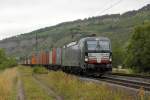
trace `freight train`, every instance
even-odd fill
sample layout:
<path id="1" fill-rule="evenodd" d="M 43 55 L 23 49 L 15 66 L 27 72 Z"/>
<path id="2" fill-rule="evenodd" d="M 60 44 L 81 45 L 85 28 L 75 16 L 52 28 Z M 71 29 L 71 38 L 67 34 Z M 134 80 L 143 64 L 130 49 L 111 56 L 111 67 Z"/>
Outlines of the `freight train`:
<path id="1" fill-rule="evenodd" d="M 52 48 L 51 50 L 41 51 L 38 53 L 32 53 L 32 55 L 24 58 L 22 60 L 22 64 L 26 65 L 35 66 L 44 66 L 50 69 L 52 69 L 56 70 L 60 69 L 66 72 L 76 73 L 77 74 L 93 74 L 100 75 L 100 76 L 108 72 L 111 72 L 112 70 L 112 56 L 111 43 L 109 39 L 105 37 L 88 37 L 78 40 L 80 41 L 72 42 L 70 43 L 61 48 Z"/>

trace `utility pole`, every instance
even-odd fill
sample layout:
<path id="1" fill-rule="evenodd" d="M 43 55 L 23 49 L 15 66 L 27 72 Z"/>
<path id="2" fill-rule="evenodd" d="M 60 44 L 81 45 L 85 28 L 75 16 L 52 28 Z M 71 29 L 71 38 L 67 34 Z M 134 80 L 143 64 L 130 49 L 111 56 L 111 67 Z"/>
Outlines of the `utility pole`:
<path id="1" fill-rule="evenodd" d="M 36 34 L 36 53 L 38 50 L 38 42 L 37 39 L 38 41 L 37 33 Z"/>

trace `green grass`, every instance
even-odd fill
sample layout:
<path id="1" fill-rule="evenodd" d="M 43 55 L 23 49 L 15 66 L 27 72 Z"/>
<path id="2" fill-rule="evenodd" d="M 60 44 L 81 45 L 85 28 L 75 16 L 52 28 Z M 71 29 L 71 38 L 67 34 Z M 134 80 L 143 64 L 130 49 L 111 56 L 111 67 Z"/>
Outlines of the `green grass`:
<path id="1" fill-rule="evenodd" d="M 1 71 L 0 76 L 0 100 L 16 100 L 17 90 L 16 91 L 17 84 L 16 86 L 17 80 L 17 68 L 10 68 L 3 71 Z"/>
<path id="2" fill-rule="evenodd" d="M 27 100 L 52 100 L 54 99 L 53 95 L 52 97 L 49 97 L 45 91 L 34 81 L 32 75 L 34 74 L 35 77 L 42 82 L 58 95 L 62 97 L 65 100 L 136 100 L 134 99 L 143 100 L 149 100 L 150 98 L 150 96 L 142 96 L 137 93 L 137 95 L 131 95 L 131 93 L 129 91 L 114 87 L 106 85 L 105 83 L 100 83 L 102 84 L 97 83 L 84 81 L 80 80 L 75 76 L 66 74 L 63 72 L 59 71 L 57 72 L 53 71 L 49 71 L 48 74 L 34 73 L 35 68 L 25 67 L 20 67 L 19 70 L 22 75 L 21 74 L 21 79 L 22 79 L 25 91 L 25 95 Z"/>
<path id="3" fill-rule="evenodd" d="M 32 75 L 33 71 L 33 69 L 32 69 L 28 67 L 29 68 L 25 67 L 27 68 L 23 67 L 18 68 L 20 69 L 20 73 L 22 74 L 21 77 L 23 84 L 25 92 L 25 96 L 27 100 L 53 100 L 53 98 L 49 96 L 47 92 L 42 88 L 40 86 L 37 82 L 35 82 Z"/>
<path id="4" fill-rule="evenodd" d="M 131 69 L 127 68 L 129 69 L 116 68 L 113 68 L 112 72 L 113 70 L 113 73 L 117 73 L 130 74 L 135 74 L 135 71 Z"/>
<path id="5" fill-rule="evenodd" d="M 33 68 L 33 72 L 37 74 L 48 74 L 48 70 L 45 68 L 41 66 L 37 66 Z"/>
<path id="6" fill-rule="evenodd" d="M 44 82 L 55 91 L 60 95 L 66 100 L 134 100 L 135 98 L 134 96 L 130 96 L 132 95 L 126 91 L 119 89 L 120 88 L 115 89 L 103 83 L 104 84 L 98 84 L 91 82 L 84 82 L 80 80 L 76 77 L 74 76 L 68 75 L 62 72 L 55 72 L 51 71 L 53 72 L 49 72 L 48 75 L 37 75 L 37 78 Z M 139 96 L 135 97 L 138 98 L 138 97 Z M 144 99 L 147 100 L 149 99 Z"/>
<path id="7" fill-rule="evenodd" d="M 129 74 L 139 75 L 150 76 L 150 72 L 149 72 L 145 73 L 147 72 L 142 72 L 140 73 L 137 71 L 133 69 L 129 68 L 125 69 L 119 68 L 113 68 L 112 72 L 115 73 Z"/>

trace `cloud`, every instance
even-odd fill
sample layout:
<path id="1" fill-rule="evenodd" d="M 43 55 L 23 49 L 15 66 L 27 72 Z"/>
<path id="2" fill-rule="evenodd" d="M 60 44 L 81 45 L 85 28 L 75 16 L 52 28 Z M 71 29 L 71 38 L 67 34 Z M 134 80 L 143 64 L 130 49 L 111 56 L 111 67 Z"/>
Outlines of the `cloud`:
<path id="1" fill-rule="evenodd" d="M 102 13 L 101 12 L 109 7 L 119 0 L 70 0 L 0 0 L 0 39 L 18 34 L 27 32 L 47 26 L 49 26 L 57 24 L 62 22 L 69 21 L 77 19 L 82 19 L 88 17 L 100 15 L 116 13 L 122 13 L 129 10 L 138 9 L 147 4 L 150 3 L 149 0 L 122 0 L 122 2 L 121 3 Z"/>

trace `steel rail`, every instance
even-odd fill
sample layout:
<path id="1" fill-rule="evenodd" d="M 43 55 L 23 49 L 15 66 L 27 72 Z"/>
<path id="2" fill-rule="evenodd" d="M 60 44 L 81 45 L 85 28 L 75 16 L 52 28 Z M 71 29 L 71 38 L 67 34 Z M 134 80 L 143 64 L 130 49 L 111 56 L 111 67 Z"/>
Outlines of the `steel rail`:
<path id="1" fill-rule="evenodd" d="M 118 73 L 111 73 L 111 75 L 113 75 L 124 76 L 131 77 L 142 78 L 146 79 L 150 79 L 150 75 L 146 75 L 134 74 L 130 74 Z"/>
<path id="2" fill-rule="evenodd" d="M 141 80 L 142 81 L 132 79 L 120 78 L 114 77 L 107 75 L 109 76 L 103 76 L 103 77 L 101 80 L 99 77 L 99 80 L 105 81 L 111 83 L 121 85 L 128 87 L 129 87 L 133 88 L 138 89 L 142 88 L 147 91 L 150 91 L 150 83 L 148 82 L 143 81 Z"/>
<path id="3" fill-rule="evenodd" d="M 143 78 L 136 76 L 137 77 L 133 76 L 135 77 L 127 76 L 121 76 L 120 78 L 120 75 L 115 75 L 107 74 L 109 75 L 105 75 L 101 77 L 89 76 L 80 76 L 79 74 L 79 77 L 87 78 L 99 81 L 104 81 L 105 82 L 114 84 L 127 87 L 129 88 L 138 89 L 138 90 L 142 88 L 144 90 L 150 92 L 150 80 L 146 79 L 148 78 L 145 78 L 141 77 Z M 149 81 L 144 81 L 147 80 Z"/>

